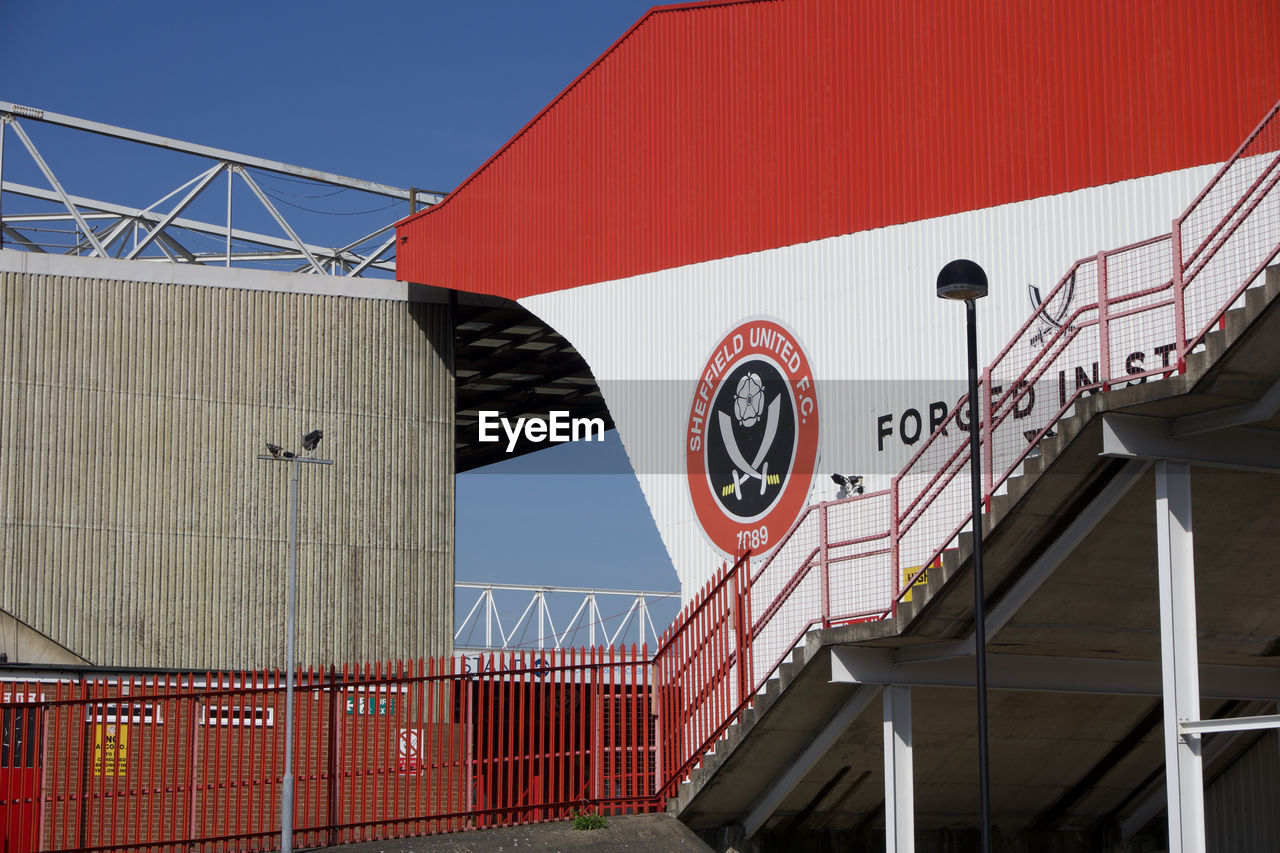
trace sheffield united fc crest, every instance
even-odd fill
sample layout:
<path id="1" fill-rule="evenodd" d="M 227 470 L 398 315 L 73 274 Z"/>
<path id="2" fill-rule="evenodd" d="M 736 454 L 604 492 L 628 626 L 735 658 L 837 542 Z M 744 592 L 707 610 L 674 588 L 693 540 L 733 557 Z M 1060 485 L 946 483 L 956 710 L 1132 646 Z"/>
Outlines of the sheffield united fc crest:
<path id="1" fill-rule="evenodd" d="M 696 386 L 686 429 L 686 472 L 691 498 L 701 526 L 718 549 L 731 554 L 749 550 L 758 555 L 772 548 L 796 520 L 806 504 L 817 460 L 819 426 L 817 398 L 808 358 L 793 333 L 776 320 L 763 318 L 746 321 L 725 335 L 709 356 Z"/>

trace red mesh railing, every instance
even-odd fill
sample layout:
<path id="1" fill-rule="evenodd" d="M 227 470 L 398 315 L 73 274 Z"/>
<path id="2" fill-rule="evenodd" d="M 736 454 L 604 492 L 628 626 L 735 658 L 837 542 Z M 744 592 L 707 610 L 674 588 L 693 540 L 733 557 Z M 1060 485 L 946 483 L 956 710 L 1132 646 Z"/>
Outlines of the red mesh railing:
<path id="1" fill-rule="evenodd" d="M 1181 337 L 1185 342 L 1183 352 L 1195 347 L 1275 259 L 1278 251 L 1274 237 L 1280 209 L 1280 194 L 1274 192 L 1280 177 L 1280 106 L 1278 103 L 1181 217 L 1174 221 L 1173 235 L 1178 263 L 1178 284 L 1182 299 Z M 1229 281 L 1229 292 L 1224 300 L 1221 286 Z"/>
<path id="2" fill-rule="evenodd" d="M 1280 103 L 1165 235 L 1077 261 L 982 374 L 979 390 L 983 493 L 987 505 L 1081 396 L 1167 377 L 1185 368 L 1185 358 L 1280 254 Z M 923 443 L 885 492 L 809 507 L 747 583 L 751 610 L 745 650 L 755 661 L 734 717 L 813 627 L 894 616 L 910 585 L 954 547 L 972 520 L 966 395 Z M 681 761 L 663 765 L 686 773 L 714 743 L 681 743 Z M 741 565 L 713 580 L 704 597 L 735 582 L 733 576 L 747 570 Z M 697 731 L 714 735 L 725 727 L 709 721 Z M 697 672 L 700 662 L 690 659 L 684 669 Z"/>

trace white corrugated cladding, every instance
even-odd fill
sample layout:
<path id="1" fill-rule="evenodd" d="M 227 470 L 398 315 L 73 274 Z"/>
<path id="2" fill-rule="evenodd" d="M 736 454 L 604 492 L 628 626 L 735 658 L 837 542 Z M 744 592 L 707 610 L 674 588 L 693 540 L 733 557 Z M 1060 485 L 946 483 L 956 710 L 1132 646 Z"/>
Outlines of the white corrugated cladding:
<path id="1" fill-rule="evenodd" d="M 1209 853 L 1233 853 L 1237 851 L 1280 851 L 1280 812 L 1276 809 L 1280 800 L 1280 734 L 1272 730 L 1260 738 L 1231 766 L 1205 788 L 1206 848 Z"/>
<path id="2" fill-rule="evenodd" d="M 812 501 L 835 497 L 829 473 L 864 474 L 869 489 L 885 487 L 915 449 L 895 435 L 881 440 L 876 418 L 913 408 L 927 412 L 930 401 L 944 400 L 954 406 L 965 375 L 964 308 L 934 296 L 936 272 L 949 260 L 967 256 L 984 266 L 991 283 L 990 296 L 979 303 L 979 362 L 988 363 L 1032 312 L 1026 286 L 1033 283 L 1046 293 L 1079 258 L 1164 233 L 1219 167 L 1205 166 L 1063 194 L 743 255 L 522 299 L 523 304 L 563 334 L 585 358 L 597 378 L 687 597 L 700 587 L 725 557 L 710 544 L 694 515 L 684 474 L 684 430 L 697 376 L 721 335 L 746 318 L 766 314 L 788 325 L 806 349 L 818 384 L 822 437 Z M 775 543 L 785 531 L 771 531 Z"/>

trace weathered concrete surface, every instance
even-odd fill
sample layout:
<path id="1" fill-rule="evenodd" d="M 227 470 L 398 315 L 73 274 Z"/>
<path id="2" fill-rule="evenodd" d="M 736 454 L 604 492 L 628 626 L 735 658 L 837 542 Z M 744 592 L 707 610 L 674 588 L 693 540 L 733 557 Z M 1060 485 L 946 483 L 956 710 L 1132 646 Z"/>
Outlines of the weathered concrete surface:
<path id="1" fill-rule="evenodd" d="M 480 830 L 383 842 L 373 842 L 337 846 L 329 849 L 343 853 L 527 853 L 617 853 L 624 850 L 633 853 L 665 853 L 669 851 L 687 851 L 691 853 L 709 853 L 712 849 L 683 824 L 669 814 L 609 816 L 607 826 L 596 830 L 575 830 L 570 821 Z"/>
<path id="2" fill-rule="evenodd" d="M 841 833 L 846 842 L 883 827 L 882 712 L 878 686 L 830 682 L 833 647 L 888 648 L 896 654 L 969 637 L 974 630 L 970 542 L 964 537 L 895 620 L 812 632 L 761 697 L 679 792 L 670 809 L 693 827 L 706 830 L 746 823 L 829 719 L 860 693 L 869 703 L 768 816 L 758 836 L 765 850 L 786 849 L 778 839 L 806 832 Z M 984 518 L 987 612 L 1011 595 L 1014 586 L 1099 493 L 1116 479 L 1125 462 L 1100 455 L 1103 412 L 1174 418 L 1250 404 L 1280 379 L 1280 281 L 1274 271 L 1188 361 L 1187 374 L 1084 398 L 999 497 Z M 1112 835 L 1121 823 L 1158 815 L 1163 796 L 1160 696 L 992 690 L 989 695 L 993 822 L 998 829 L 1023 835 L 1051 831 Z M 988 643 L 988 653 L 1155 662 L 1160 660 L 1153 473 L 1148 469 Z M 1200 663 L 1254 667 L 1260 684 L 1280 685 L 1280 574 L 1272 568 L 1280 546 L 1280 478 L 1273 474 L 1192 466 L 1193 509 Z M 916 826 L 920 834 L 974 827 L 978 810 L 976 700 L 973 688 L 917 687 L 912 690 Z M 1247 737 L 1216 736 L 1206 744 L 1206 779 L 1209 783 L 1253 742 Z M 1202 717 L 1274 713 L 1272 702 L 1203 699 Z M 1272 415 L 1249 427 L 1280 432 L 1280 417 Z"/>
<path id="3" fill-rule="evenodd" d="M 22 662 L 34 664 L 79 665 L 87 663 L 84 659 L 4 611 L 0 609 L 0 651 L 6 659 L 0 663 L 0 669 L 10 663 Z"/>
<path id="4" fill-rule="evenodd" d="M 243 270 L 165 271 L 147 263 L 69 258 L 36 262 L 31 253 L 2 250 L 0 254 L 0 543 L 0 609 L 49 643 L 0 631 L 11 664 L 67 663 L 58 648 L 97 666 L 238 669 L 278 666 L 283 659 L 290 466 L 259 461 L 268 440 L 295 451 L 304 432 L 324 430 L 318 454 L 336 461 L 332 467 L 306 466 L 300 477 L 297 658 L 301 666 L 446 654 L 452 647 L 454 396 L 451 356 L 453 331 L 449 306 L 351 295 L 324 277 Z M 147 272 L 180 277 L 180 283 L 144 280 Z"/>

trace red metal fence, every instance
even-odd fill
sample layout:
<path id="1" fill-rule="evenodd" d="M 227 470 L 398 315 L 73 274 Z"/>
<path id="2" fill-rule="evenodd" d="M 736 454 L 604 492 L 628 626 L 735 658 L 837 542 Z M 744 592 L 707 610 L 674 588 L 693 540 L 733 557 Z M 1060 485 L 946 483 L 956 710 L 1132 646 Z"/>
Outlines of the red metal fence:
<path id="1" fill-rule="evenodd" d="M 658 810 L 693 770 L 811 627 L 894 616 L 925 568 L 934 566 L 970 524 L 967 399 L 962 399 L 886 490 L 810 507 L 765 561 L 753 569 L 745 556 L 718 572 L 663 635 L 652 659 L 645 648 L 492 655 L 473 668 L 449 659 L 359 670 L 308 671 L 299 677 L 295 746 L 297 844 L 309 846 L 567 817 L 576 807 L 608 812 Z M 279 673 L 10 684 L 0 698 L 0 827 L 7 850 L 120 849 L 267 850 L 276 845 L 283 758 L 283 686 Z M 1280 109 L 1279 103 L 1166 235 L 1077 261 L 981 376 L 982 491 L 988 503 L 1081 396 L 1173 375 L 1280 252 Z"/>
<path id="2" fill-rule="evenodd" d="M 306 847 L 562 818 L 585 806 L 602 813 L 654 810 L 656 762 L 648 649 L 632 648 L 482 656 L 478 668 L 452 658 L 376 667 L 299 673 L 295 726 L 295 844 Z M 280 791 L 284 767 L 284 678 L 274 672 L 19 683 L 10 686 L 3 703 L 4 740 L 0 750 L 0 822 L 7 851 L 93 849 L 269 850 L 278 847 Z"/>

